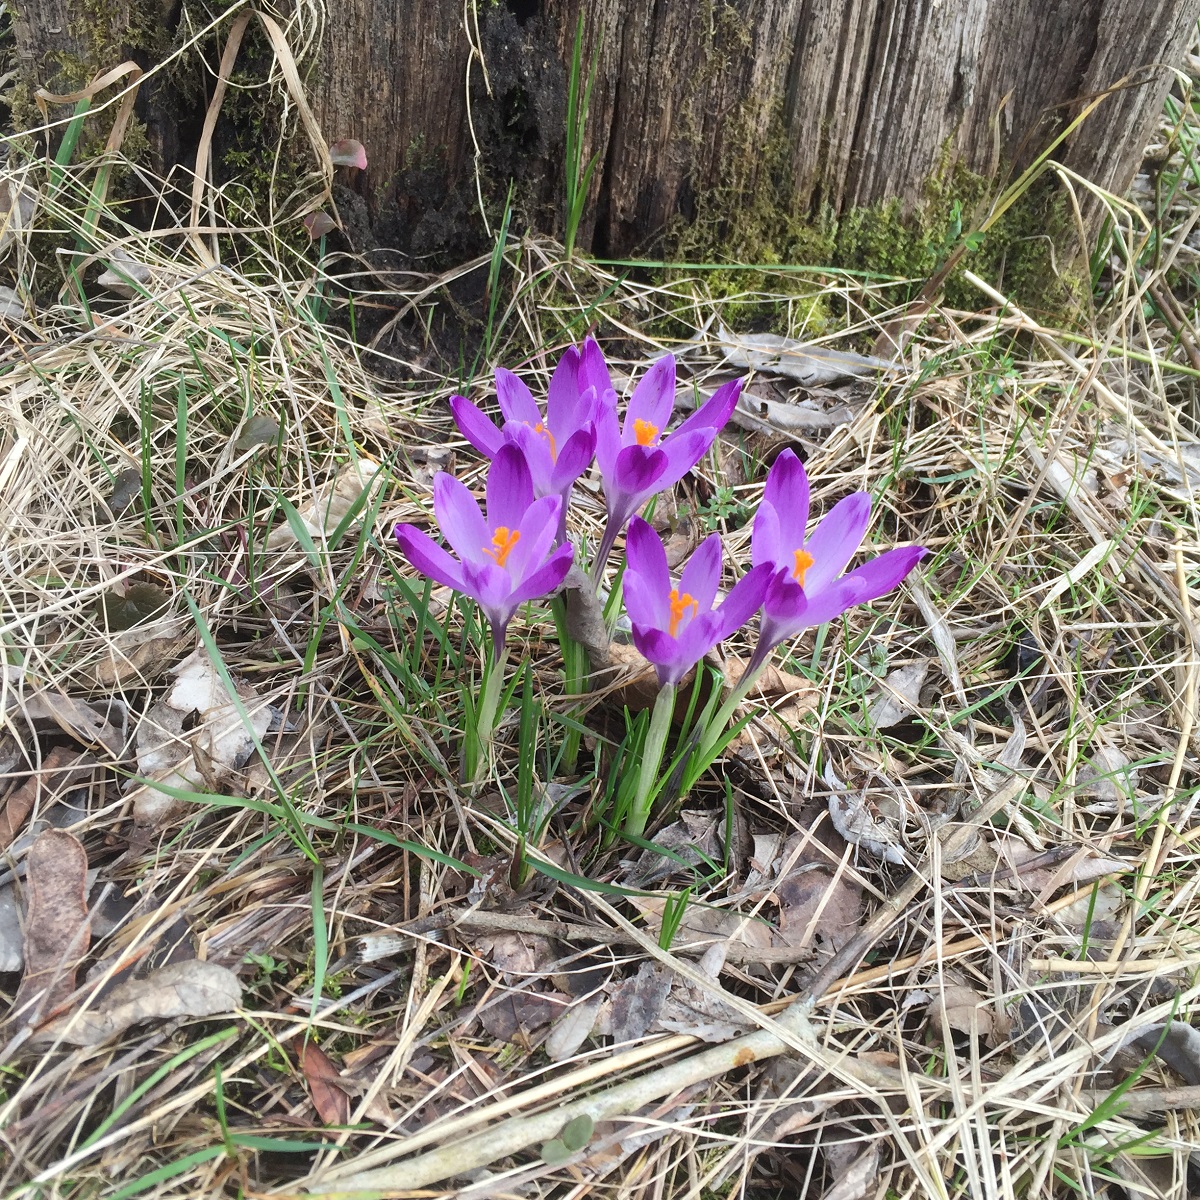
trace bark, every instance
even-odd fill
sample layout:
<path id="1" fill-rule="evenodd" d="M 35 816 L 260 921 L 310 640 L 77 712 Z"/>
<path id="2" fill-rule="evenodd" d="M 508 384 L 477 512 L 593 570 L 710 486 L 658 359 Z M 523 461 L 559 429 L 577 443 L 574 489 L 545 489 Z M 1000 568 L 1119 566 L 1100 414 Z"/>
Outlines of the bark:
<path id="1" fill-rule="evenodd" d="M 371 156 L 365 194 L 375 240 L 416 253 L 445 252 L 477 235 L 478 191 L 494 206 L 515 178 L 524 218 L 542 229 L 561 228 L 567 72 L 577 15 L 585 11 L 585 60 L 596 56 L 598 73 L 587 125 L 585 157 L 599 156 L 578 244 L 595 252 L 622 255 L 649 248 L 673 223 L 694 216 L 699 201 L 716 195 L 729 211 L 765 187 L 795 215 L 837 215 L 897 198 L 907 212 L 921 200 L 931 178 L 957 163 L 984 177 L 1029 163 L 1093 96 L 1132 76 L 1132 85 L 1108 97 L 1056 155 L 1075 171 L 1118 193 L 1129 184 L 1200 11 L 1200 0 L 701 0 L 590 0 L 343 0 L 327 7 L 327 31 L 310 81 L 317 115 L 330 139 L 357 137 Z M 77 45 L 91 9 L 102 4 L 116 26 L 132 0 L 24 0 L 16 28 L 21 63 L 43 73 L 54 49 Z"/>

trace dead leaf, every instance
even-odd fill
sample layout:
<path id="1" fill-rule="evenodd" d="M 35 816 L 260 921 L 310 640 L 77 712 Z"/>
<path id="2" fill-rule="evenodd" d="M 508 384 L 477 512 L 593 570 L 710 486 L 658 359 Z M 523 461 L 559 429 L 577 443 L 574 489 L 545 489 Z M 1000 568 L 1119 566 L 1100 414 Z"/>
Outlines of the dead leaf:
<path id="1" fill-rule="evenodd" d="M 572 565 L 562 587 L 565 603 L 567 632 L 574 641 L 584 647 L 592 670 L 600 670 L 608 666 L 610 641 L 607 625 L 603 616 L 603 609 L 594 587 L 577 563 Z"/>
<path id="2" fill-rule="evenodd" d="M 27 314 L 25 305 L 18 293 L 12 288 L 0 285 L 0 322 L 11 323 L 25 320 Z M 0 232 L 0 246 L 3 246 L 3 232 Z"/>
<path id="3" fill-rule="evenodd" d="M 131 300 L 143 296 L 152 284 L 154 276 L 150 268 L 143 264 L 136 262 L 122 247 L 114 247 L 108 254 L 108 268 L 97 279 L 98 284 L 122 298 Z"/>
<path id="4" fill-rule="evenodd" d="M 609 1028 L 615 1042 L 620 1043 L 640 1039 L 651 1029 L 661 1012 L 671 988 L 671 972 L 657 963 L 641 963 L 637 975 L 622 980 L 610 989 L 611 1005 Z"/>
<path id="5" fill-rule="evenodd" d="M 596 999 L 589 1001 L 577 1001 L 560 1017 L 555 1021 L 543 1047 L 551 1061 L 559 1062 L 572 1058 L 591 1034 L 602 1006 L 602 1001 Z"/>
<path id="6" fill-rule="evenodd" d="M 24 924 L 22 908 L 18 901 L 16 890 L 10 883 L 0 885 L 0 973 L 14 973 L 23 969 Z"/>
<path id="7" fill-rule="evenodd" d="M 306 215 L 302 220 L 302 224 L 312 241 L 317 241 L 339 227 L 336 221 L 328 214 L 323 211 L 318 211 Z"/>
<path id="8" fill-rule="evenodd" d="M 672 953 L 689 952 L 718 941 L 756 948 L 770 948 L 775 945 L 770 926 L 764 921 L 743 916 L 737 912 L 691 903 L 685 909 L 672 944 Z M 662 924 L 662 915 L 667 902 L 663 897 L 630 897 L 630 902 L 643 914 L 648 930 L 656 936 Z"/>
<path id="9" fill-rule="evenodd" d="M 332 1060 L 311 1040 L 304 1043 L 301 1053 L 301 1065 L 314 1107 L 322 1123 L 328 1126 L 346 1125 L 349 1121 L 351 1112 L 350 1098 L 340 1086 L 341 1080 L 339 1073 Z"/>
<path id="10" fill-rule="evenodd" d="M 381 469 L 379 465 L 360 459 L 344 467 L 331 482 L 322 487 L 308 504 L 299 510 L 299 519 L 315 544 L 320 545 L 338 526 L 364 491 L 368 489 Z M 277 551 L 297 546 L 298 538 L 290 523 L 285 521 L 268 535 L 266 545 L 268 550 Z"/>
<path id="11" fill-rule="evenodd" d="M 74 992 L 76 971 L 91 942 L 87 903 L 87 856 L 81 844 L 73 835 L 60 830 L 46 830 L 33 841 L 27 862 L 28 913 L 24 945 L 25 971 L 13 1006 L 23 1023 L 32 1024 L 52 1014 Z"/>
<path id="12" fill-rule="evenodd" d="M 893 727 L 906 718 L 919 712 L 919 697 L 931 664 L 928 658 L 892 670 L 875 690 L 868 712 L 868 723 L 872 729 L 879 730 Z"/>
<path id="13" fill-rule="evenodd" d="M 152 707 L 139 725 L 137 733 L 138 770 L 143 777 L 184 791 L 217 790 L 238 774 L 255 752 L 256 744 L 281 716 L 246 682 L 235 682 L 237 697 L 246 715 L 245 720 L 222 678 L 205 652 L 198 650 L 174 668 L 175 682 L 165 699 Z M 152 785 L 143 785 L 133 793 L 134 817 L 139 825 L 159 825 L 182 807 L 182 801 Z M 197 727 L 185 734 L 185 719 L 193 713 L 198 715 Z"/>
<path id="14" fill-rule="evenodd" d="M 550 939 L 537 935 L 505 932 L 478 939 L 476 945 L 481 952 L 488 953 L 493 964 L 511 978 L 527 978 L 544 974 L 552 963 L 558 958 L 554 943 Z"/>
<path id="15" fill-rule="evenodd" d="M 837 1172 L 838 1177 L 824 1195 L 823 1200 L 863 1200 L 876 1191 L 882 1150 L 880 1141 L 874 1141 L 843 1170 Z"/>
<path id="16" fill-rule="evenodd" d="M 1135 795 L 1138 784 L 1138 769 L 1131 766 L 1131 760 L 1116 746 L 1100 744 L 1093 752 L 1088 762 L 1081 766 L 1076 777 L 1076 795 L 1081 798 L 1112 802 L 1126 800 Z"/>
<path id="17" fill-rule="evenodd" d="M 30 813 L 38 805 L 43 811 L 52 800 L 69 790 L 87 784 L 91 779 L 98 764 L 90 753 L 60 746 L 52 748 L 47 754 L 39 770 L 32 772 L 9 796 L 0 815 L 0 849 L 8 847 L 23 827 Z"/>
<path id="18" fill-rule="evenodd" d="M 1190 1085 L 1200 1085 L 1200 1031 L 1185 1021 L 1174 1020 L 1141 1027 L 1122 1042 L 1122 1046 L 1133 1045 L 1146 1054 L 1153 1053 Z"/>
<path id="19" fill-rule="evenodd" d="M 236 975 L 226 967 L 197 960 L 188 960 L 166 966 L 145 976 L 118 985 L 100 1001 L 98 1007 L 87 1009 L 71 1017 L 63 1017 L 38 1031 L 36 1037 L 40 1041 L 60 1038 L 69 1044 L 83 1046 L 97 1045 L 133 1026 L 151 1021 L 206 1017 L 231 1012 L 241 1003 L 241 987 Z"/>
<path id="20" fill-rule="evenodd" d="M 127 682 L 135 682 L 143 686 L 154 683 L 193 643 L 194 635 L 181 618 L 166 618 L 118 632 L 105 640 L 103 655 L 90 669 L 90 679 L 99 689 L 114 689 Z"/>
<path id="21" fill-rule="evenodd" d="M 862 888 L 846 870 L 837 873 L 830 867 L 813 864 L 791 873 L 777 884 L 774 890 L 779 907 L 779 934 L 786 944 L 803 948 L 812 945 L 818 938 L 834 951 L 849 941 L 858 930 L 862 907 Z"/>
<path id="22" fill-rule="evenodd" d="M 60 692 L 43 689 L 20 702 L 19 709 L 32 724 L 54 726 L 86 745 L 104 749 L 112 759 L 121 757 L 126 738 L 123 732 L 115 728 L 95 707 L 80 699 L 68 696 Z"/>
<path id="23" fill-rule="evenodd" d="M 953 1031 L 986 1038 L 991 1034 L 993 1026 L 992 1014 L 985 998 L 972 988 L 962 984 L 946 984 L 930 1003 L 927 1012 L 930 1018 L 938 1020 L 947 1035 Z"/>
<path id="24" fill-rule="evenodd" d="M 354 139 L 340 139 L 329 146 L 330 159 L 335 166 L 346 166 L 364 170 L 367 166 L 367 156 L 362 143 Z"/>
<path id="25" fill-rule="evenodd" d="M 719 345 L 728 363 L 736 367 L 788 376 L 809 387 L 854 378 L 872 378 L 880 372 L 891 374 L 902 373 L 905 368 L 902 364 L 807 343 L 773 334 L 736 334 L 721 325 L 718 330 Z"/>

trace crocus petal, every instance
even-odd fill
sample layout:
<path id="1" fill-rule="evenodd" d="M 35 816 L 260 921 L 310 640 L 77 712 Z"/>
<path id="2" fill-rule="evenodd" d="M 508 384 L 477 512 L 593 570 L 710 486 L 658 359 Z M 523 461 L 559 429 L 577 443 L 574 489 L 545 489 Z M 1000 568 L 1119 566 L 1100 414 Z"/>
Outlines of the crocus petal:
<path id="1" fill-rule="evenodd" d="M 786 448 L 776 459 L 768 475 L 764 491 L 764 503 L 770 505 L 777 515 L 780 535 L 780 547 L 775 559 L 781 567 L 790 565 L 783 557 L 804 545 L 810 509 L 810 491 L 805 469 L 797 454 Z"/>
<path id="2" fill-rule="evenodd" d="M 547 393 L 546 422 L 557 438 L 560 432 L 567 433 L 579 427 L 581 423 L 578 412 L 582 389 L 579 377 L 580 353 L 576 347 L 570 345 L 563 353 L 551 377 Z"/>
<path id="3" fill-rule="evenodd" d="M 513 373 L 503 368 L 497 368 L 495 373 L 498 402 L 505 419 L 509 421 L 519 421 L 534 425 L 542 421 L 542 415 L 528 387 Z"/>
<path id="4" fill-rule="evenodd" d="M 554 592 L 561 586 L 570 569 L 574 551 L 572 546 L 568 543 L 558 547 L 542 566 L 528 576 L 512 593 L 514 608 L 526 602 Z"/>
<path id="5" fill-rule="evenodd" d="M 521 517 L 518 525 L 513 527 L 518 534 L 504 565 L 514 586 L 518 585 L 530 574 L 541 565 L 557 537 L 562 500 L 559 496 L 546 496 L 532 503 Z"/>
<path id="6" fill-rule="evenodd" d="M 627 615 L 633 627 L 652 627 L 664 629 L 670 625 L 669 596 L 661 587 L 652 585 L 646 578 L 627 569 L 623 581 L 623 599 Z"/>
<path id="7" fill-rule="evenodd" d="M 723 640 L 744 626 L 762 606 L 767 589 L 776 572 L 770 565 L 764 564 L 750 570 L 734 585 L 717 611 L 719 621 L 717 641 Z"/>
<path id="8" fill-rule="evenodd" d="M 449 404 L 455 422 L 462 436 L 481 454 L 488 458 L 494 457 L 504 442 L 503 434 L 489 418 L 474 404 L 462 396 L 456 395 L 450 397 Z"/>
<path id="9" fill-rule="evenodd" d="M 678 642 L 662 629 L 634 627 L 632 633 L 635 648 L 650 662 L 655 666 L 660 685 L 678 683 L 698 658 L 688 663 L 683 663 Z"/>
<path id="10" fill-rule="evenodd" d="M 680 678 L 706 655 L 722 638 L 720 617 L 716 614 L 709 612 L 700 614 L 684 628 L 676 639 L 675 659 L 674 666 L 679 672 Z"/>
<path id="11" fill-rule="evenodd" d="M 486 488 L 488 529 L 493 531 L 502 526 L 511 529 L 518 528 L 522 518 L 534 500 L 533 486 L 530 470 L 524 455 L 519 447 L 508 441 L 496 455 L 488 472 Z M 492 538 L 489 532 L 488 545 Z"/>
<path id="12" fill-rule="evenodd" d="M 551 475 L 550 487 L 559 494 L 577 479 L 589 466 L 594 456 L 596 441 L 595 428 L 590 424 L 574 432 L 561 447 Z"/>
<path id="13" fill-rule="evenodd" d="M 615 476 L 617 460 L 621 450 L 621 437 L 619 421 L 614 404 L 603 405 L 594 423 L 596 434 L 596 460 L 607 488 Z"/>
<path id="14" fill-rule="evenodd" d="M 676 433 L 669 436 L 661 447 L 663 453 L 667 455 L 668 461 L 662 473 L 653 484 L 654 492 L 663 491 L 684 477 L 706 454 L 716 437 L 716 430 L 710 427 L 680 434 Z"/>
<path id="15" fill-rule="evenodd" d="M 670 574 L 665 549 L 659 536 L 647 522 L 638 516 L 630 521 L 626 539 L 627 572 L 641 576 L 649 586 L 655 588 L 665 597 L 671 589 Z"/>
<path id="16" fill-rule="evenodd" d="M 725 426 L 737 405 L 745 380 L 735 379 L 723 385 L 705 402 L 696 409 L 674 432 L 673 437 L 683 433 L 705 428 L 713 428 L 718 432 Z"/>
<path id="17" fill-rule="evenodd" d="M 675 390 L 675 361 L 673 355 L 668 354 L 654 363 L 639 381 L 628 403 L 622 433 L 622 444 L 628 446 L 636 444 L 636 422 L 640 420 L 649 423 L 660 433 L 664 433 L 674 408 Z"/>
<path id="18" fill-rule="evenodd" d="M 433 506 L 439 527 L 446 540 L 465 563 L 482 564 L 488 560 L 482 551 L 491 544 L 491 534 L 475 499 L 469 490 L 461 481 L 445 472 L 439 472 L 435 477 L 433 487 Z"/>
<path id="19" fill-rule="evenodd" d="M 855 493 L 840 500 L 819 524 L 804 547 L 814 560 L 804 577 L 803 585 L 810 596 L 816 594 L 840 575 L 860 545 L 866 531 L 870 515 L 870 499 L 868 493 Z M 785 561 L 780 566 L 789 566 Z"/>
<path id="20" fill-rule="evenodd" d="M 580 355 L 578 380 L 581 392 L 589 388 L 594 388 L 598 398 L 602 403 L 610 403 L 615 407 L 616 399 L 610 375 L 602 351 L 594 338 L 589 336 L 584 342 Z"/>
<path id="21" fill-rule="evenodd" d="M 721 539 L 719 534 L 713 533 L 697 547 L 681 574 L 678 589 L 680 596 L 690 595 L 696 603 L 697 613 L 704 613 L 712 608 L 721 576 Z"/>
<path id="22" fill-rule="evenodd" d="M 512 599 L 512 580 L 506 571 L 490 561 L 481 566 L 472 564 L 464 564 L 464 585 L 462 591 L 476 601 L 482 611 L 493 626 L 506 627 L 518 605 Z"/>
<path id="23" fill-rule="evenodd" d="M 865 603 L 881 597 L 892 590 L 902 582 L 917 564 L 928 552 L 923 546 L 897 548 L 883 553 L 861 565 L 844 576 L 844 580 L 857 580 L 863 593 L 854 603 Z"/>
<path id="24" fill-rule="evenodd" d="M 607 492 L 606 497 L 610 514 L 620 511 L 624 517 L 629 515 L 638 508 L 643 501 L 662 488 L 661 479 L 670 462 L 664 450 L 635 446 L 624 447 L 618 455 L 612 477 L 605 480 Z"/>
<path id="25" fill-rule="evenodd" d="M 465 582 L 461 563 L 450 555 L 428 535 L 410 524 L 402 523 L 395 526 L 394 535 L 404 556 L 413 567 L 436 583 L 461 591 L 465 590 Z"/>
<path id="26" fill-rule="evenodd" d="M 760 503 L 754 518 L 751 543 L 751 559 L 754 566 L 765 564 L 784 565 L 783 560 L 786 553 L 780 530 L 781 520 L 772 504 L 765 500 Z"/>
<path id="27" fill-rule="evenodd" d="M 546 495 L 558 490 L 552 485 L 555 464 L 549 440 L 526 423 L 511 421 L 504 425 L 504 437 L 519 447 L 526 460 L 535 495 Z"/>

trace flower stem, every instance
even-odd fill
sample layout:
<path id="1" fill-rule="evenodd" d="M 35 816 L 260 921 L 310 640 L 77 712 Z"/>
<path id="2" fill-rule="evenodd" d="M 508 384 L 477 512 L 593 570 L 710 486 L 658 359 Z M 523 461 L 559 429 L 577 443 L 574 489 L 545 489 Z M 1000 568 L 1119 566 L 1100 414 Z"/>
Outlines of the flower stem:
<path id="1" fill-rule="evenodd" d="M 564 666 L 564 691 L 569 696 L 581 696 L 587 691 L 589 676 L 589 665 L 586 648 L 568 634 L 567 613 L 567 600 L 563 594 L 558 594 L 552 603 Z M 562 767 L 567 775 L 575 774 L 582 733 L 576 728 L 568 728 L 564 737 Z M 583 707 L 574 707 L 565 714 L 574 721 L 578 723 L 584 711 Z"/>
<path id="2" fill-rule="evenodd" d="M 644 832 L 649 819 L 652 796 L 658 777 L 674 710 L 675 688 L 674 684 L 666 684 L 660 690 L 656 699 L 642 752 L 636 791 L 630 810 L 625 822 L 625 832 L 633 836 L 641 836 Z"/>
<path id="3" fill-rule="evenodd" d="M 467 784 L 473 787 L 481 783 L 488 767 L 504 675 L 507 647 L 498 643 L 485 668 L 482 687 L 476 707 L 474 736 L 467 739 L 467 750 L 464 775 Z"/>
<path id="4" fill-rule="evenodd" d="M 721 706 L 703 731 L 699 744 L 691 759 L 697 776 L 715 756 L 714 748 L 731 721 L 737 709 L 761 674 L 774 648 L 765 648 L 760 642 L 745 669 L 726 700 Z"/>

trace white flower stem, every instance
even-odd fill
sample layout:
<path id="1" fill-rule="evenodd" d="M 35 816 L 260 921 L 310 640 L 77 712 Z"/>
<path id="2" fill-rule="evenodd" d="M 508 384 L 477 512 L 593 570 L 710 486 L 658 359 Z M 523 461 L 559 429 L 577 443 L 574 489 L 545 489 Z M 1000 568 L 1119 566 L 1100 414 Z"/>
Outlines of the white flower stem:
<path id="1" fill-rule="evenodd" d="M 467 783 L 472 786 L 480 784 L 485 776 L 490 763 L 492 743 L 496 723 L 500 695 L 502 690 L 507 650 L 506 644 L 490 657 L 485 668 L 483 683 L 476 709 L 475 734 L 474 743 L 475 761 L 467 763 Z"/>

